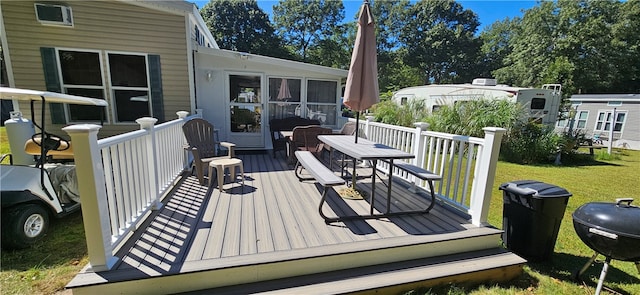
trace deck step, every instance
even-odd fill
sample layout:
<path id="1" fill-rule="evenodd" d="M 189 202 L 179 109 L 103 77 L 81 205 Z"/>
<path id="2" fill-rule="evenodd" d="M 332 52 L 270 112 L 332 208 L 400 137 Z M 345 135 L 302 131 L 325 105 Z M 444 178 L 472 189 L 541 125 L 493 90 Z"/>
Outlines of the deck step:
<path id="1" fill-rule="evenodd" d="M 522 272 L 522 267 L 526 260 L 510 252 L 497 248 L 466 253 L 378 265 L 289 278 L 269 281 L 203 290 L 185 293 L 193 295 L 202 294 L 341 294 L 368 293 L 397 293 L 423 287 L 435 286 L 455 282 L 496 282 L 507 281 L 516 277 Z"/>

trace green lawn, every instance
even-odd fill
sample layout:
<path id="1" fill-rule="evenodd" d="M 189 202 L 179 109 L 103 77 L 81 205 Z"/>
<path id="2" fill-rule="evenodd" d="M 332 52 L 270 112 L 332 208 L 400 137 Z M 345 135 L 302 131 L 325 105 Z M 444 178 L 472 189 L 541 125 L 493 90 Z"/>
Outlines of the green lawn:
<path id="1" fill-rule="evenodd" d="M 499 285 L 467 286 L 463 284 L 450 285 L 428 290 L 413 290 L 410 294 L 593 294 L 601 267 L 599 263 L 591 267 L 583 276 L 584 282 L 572 282 L 571 274 L 582 266 L 593 253 L 590 249 L 579 240 L 573 228 L 571 214 L 582 204 L 595 201 L 613 202 L 616 198 L 627 197 L 635 198 L 635 204 L 640 206 L 640 151 L 623 151 L 618 159 L 609 161 L 595 161 L 588 165 L 576 166 L 526 166 L 499 162 L 494 186 L 489 219 L 491 224 L 501 228 L 502 224 L 502 192 L 497 189 L 501 183 L 525 179 L 538 180 L 562 187 L 572 193 L 560 230 L 554 255 L 550 261 L 542 263 L 530 263 L 526 265 L 524 275 L 508 283 Z M 18 251 L 1 251 L 0 293 L 5 294 L 52 294 L 62 289 L 87 262 L 87 255 L 81 214 L 77 213 L 66 218 L 54 221 L 49 236 L 42 242 L 30 249 Z M 640 294 L 640 276 L 632 262 L 613 261 L 606 280 L 606 286 L 621 294 Z M 0 146 L 3 152 L 7 143 L 4 134 L 4 128 L 0 128 Z"/>

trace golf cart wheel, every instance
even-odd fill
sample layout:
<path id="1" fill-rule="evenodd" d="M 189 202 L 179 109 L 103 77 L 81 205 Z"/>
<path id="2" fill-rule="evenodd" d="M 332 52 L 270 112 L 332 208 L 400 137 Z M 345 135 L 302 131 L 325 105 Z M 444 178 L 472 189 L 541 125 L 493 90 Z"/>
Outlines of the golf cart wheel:
<path id="1" fill-rule="evenodd" d="M 9 249 L 19 249 L 28 247 L 34 244 L 43 238 L 47 231 L 49 226 L 49 218 L 47 210 L 38 204 L 25 204 L 9 209 L 2 213 L 2 248 Z"/>

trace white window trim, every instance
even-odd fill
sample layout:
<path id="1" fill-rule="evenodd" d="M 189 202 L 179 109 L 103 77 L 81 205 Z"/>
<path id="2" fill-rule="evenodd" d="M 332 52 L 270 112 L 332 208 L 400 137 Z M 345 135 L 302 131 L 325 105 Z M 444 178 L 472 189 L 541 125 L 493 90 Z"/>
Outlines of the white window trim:
<path id="1" fill-rule="evenodd" d="M 581 128 L 579 127 L 578 127 L 580 120 L 581 122 L 580 115 L 581 113 L 585 113 L 587 114 L 585 119 L 584 120 L 585 123 L 583 128 L 585 129 L 587 128 L 587 124 L 589 116 L 589 111 L 587 110 L 578 110 L 577 112 L 576 110 L 575 127 L 577 128 Z"/>
<path id="2" fill-rule="evenodd" d="M 149 113 L 153 118 L 153 111 L 151 95 L 150 80 L 149 62 L 148 53 L 133 52 L 123 51 L 115 51 L 105 50 L 105 62 L 107 71 L 106 72 L 107 87 L 109 92 L 110 104 L 111 113 L 113 114 L 113 125 L 128 125 L 137 124 L 136 122 L 124 121 L 117 121 L 117 107 L 115 99 L 115 90 L 137 90 L 142 91 L 146 90 L 149 94 L 148 103 Z M 109 54 L 130 55 L 144 56 L 145 60 L 147 87 L 131 87 L 113 86 L 111 79 L 111 73 L 109 59 Z"/>
<path id="3" fill-rule="evenodd" d="M 87 49 L 76 48 L 62 47 L 55 47 L 55 55 L 57 66 L 58 77 L 59 81 L 58 81 L 63 93 L 67 94 L 66 89 L 69 88 L 103 89 L 103 96 L 105 101 L 109 102 L 109 97 L 105 94 L 107 94 L 107 85 L 105 84 L 104 69 L 103 61 L 104 61 L 102 52 L 101 50 Z M 102 86 L 84 85 L 64 84 L 62 69 L 59 56 L 60 56 L 59 51 L 68 51 L 83 52 L 96 53 L 98 54 L 100 69 Z M 70 111 L 68 105 L 69 104 L 65 104 L 64 110 L 66 122 L 71 123 L 100 123 L 100 120 L 94 121 L 75 121 L 71 120 Z M 110 123 L 110 114 L 109 110 L 106 110 L 105 113 L 104 123 Z"/>
<path id="4" fill-rule="evenodd" d="M 622 101 L 608 101 L 607 104 L 607 106 L 611 106 L 615 107 L 624 105 L 623 104 Z"/>
<path id="5" fill-rule="evenodd" d="M 340 101 L 334 101 L 333 103 L 329 103 L 309 102 L 307 95 L 307 88 L 309 81 L 317 81 L 336 82 L 336 91 L 335 96 L 336 98 L 340 96 L 341 89 L 341 85 L 339 80 L 308 77 L 304 79 L 306 83 L 303 83 L 304 93 L 304 98 L 302 107 L 305 111 L 305 117 L 307 115 L 306 111 L 309 105 L 313 105 L 322 106 L 322 105 L 329 106 L 336 106 L 336 111 L 335 116 L 336 120 L 335 124 L 331 125 L 326 126 L 337 126 L 341 113 L 341 108 Z"/>
<path id="6" fill-rule="evenodd" d="M 610 130 L 605 130 L 606 122 L 603 121 L 602 127 L 604 128 L 600 129 L 596 129 L 599 121 L 599 115 L 602 113 L 606 114 L 605 115 L 605 119 L 607 113 L 613 113 L 613 110 L 597 110 L 597 115 L 594 126 L 594 132 L 599 132 L 603 133 L 606 132 L 610 132 Z M 620 131 L 616 131 L 614 130 L 614 134 L 621 134 L 623 133 L 626 122 L 628 119 L 628 111 L 626 110 L 616 110 L 616 115 L 620 114 L 621 113 L 625 113 L 625 121 L 622 122 L 622 125 Z M 611 128 L 616 129 L 614 127 L 616 123 L 616 121 L 614 121 L 612 126 L 611 127 Z"/>

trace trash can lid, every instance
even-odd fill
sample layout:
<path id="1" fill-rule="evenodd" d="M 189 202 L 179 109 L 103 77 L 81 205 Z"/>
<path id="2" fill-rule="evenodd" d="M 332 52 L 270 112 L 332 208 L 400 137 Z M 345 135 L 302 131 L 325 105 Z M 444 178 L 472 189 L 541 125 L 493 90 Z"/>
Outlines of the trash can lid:
<path id="1" fill-rule="evenodd" d="M 542 182 L 533 180 L 519 180 L 501 184 L 499 189 L 524 196 L 530 196 L 536 198 L 546 198 L 565 197 L 569 197 L 573 195 L 564 188 Z"/>

